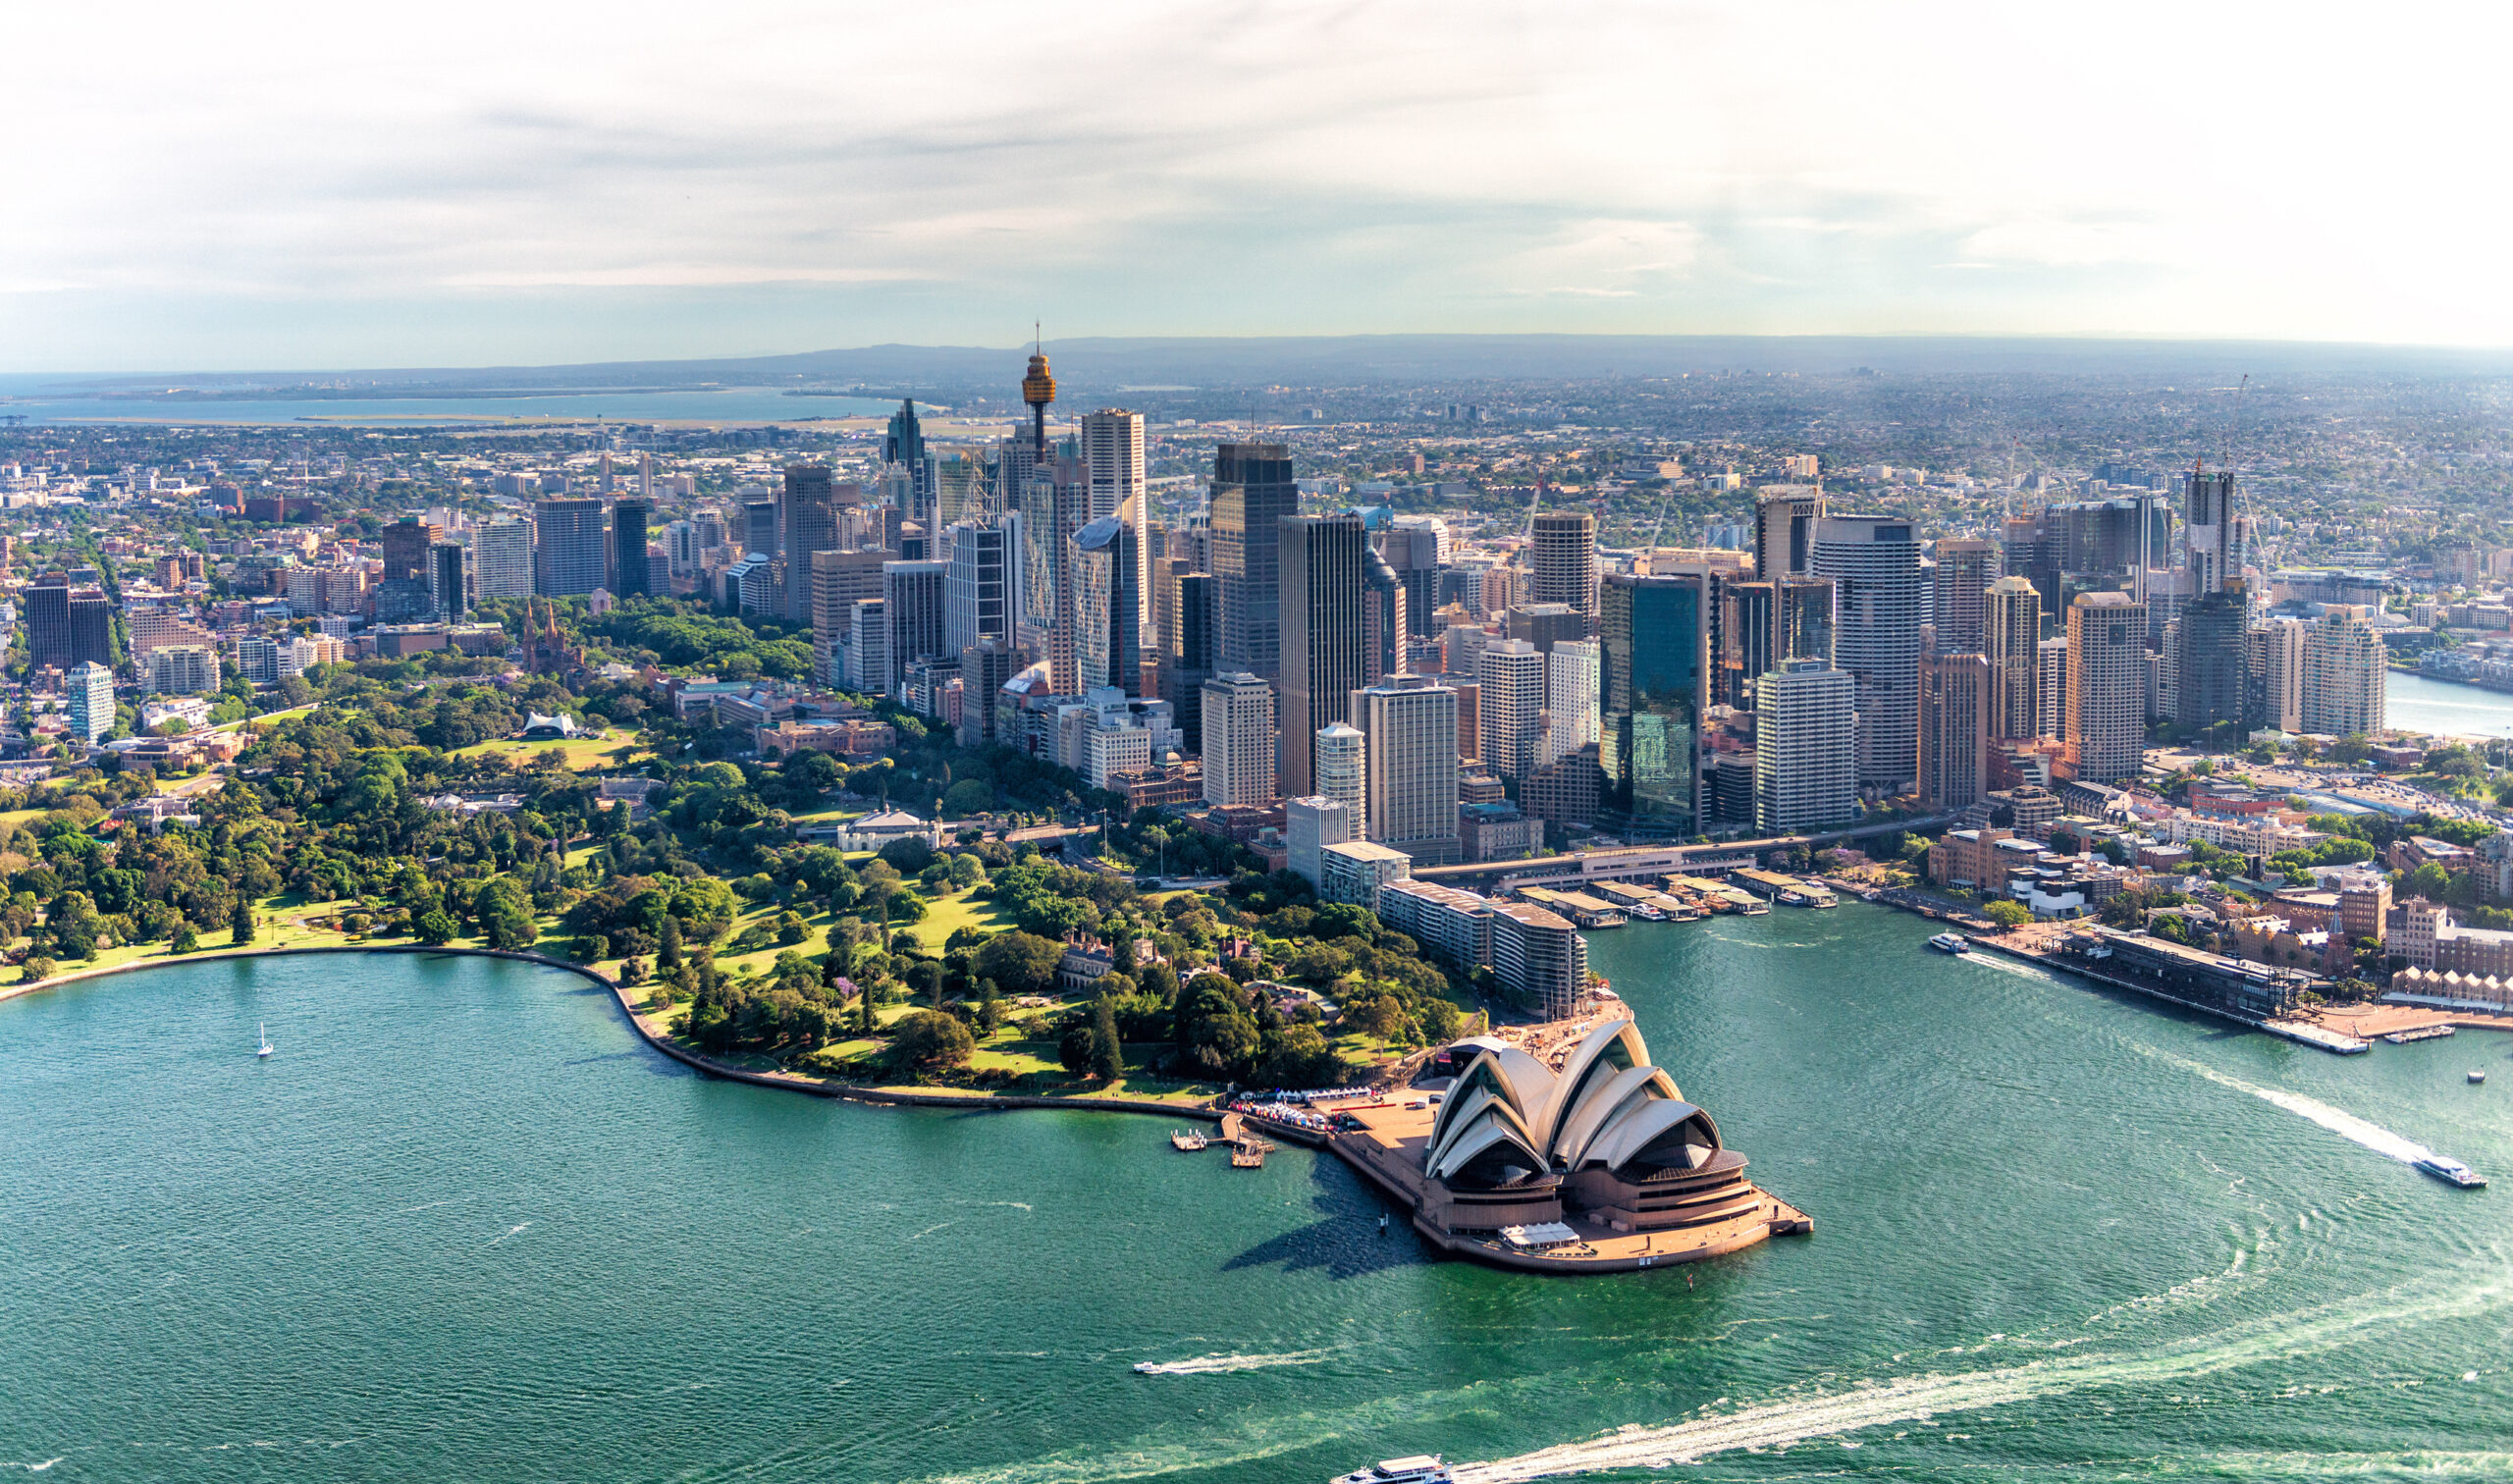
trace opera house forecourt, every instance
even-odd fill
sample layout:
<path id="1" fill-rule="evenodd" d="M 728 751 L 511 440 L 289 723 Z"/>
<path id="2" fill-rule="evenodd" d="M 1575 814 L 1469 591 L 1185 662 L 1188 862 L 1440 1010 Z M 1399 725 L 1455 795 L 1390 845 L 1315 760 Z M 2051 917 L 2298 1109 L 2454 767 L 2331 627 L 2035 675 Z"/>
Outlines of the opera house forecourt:
<path id="1" fill-rule="evenodd" d="M 1778 1234 L 1811 1232 L 1811 1219 L 1745 1179 L 1746 1158 L 1725 1145 L 1710 1114 L 1684 1099 L 1669 1074 L 1654 1065 L 1635 1024 L 1623 1018 L 1594 1031 L 1570 1049 L 1558 1071 L 1516 1046 L 1491 1044 L 1479 1051 L 1435 1106 L 1363 1112 L 1364 1136 L 1336 1141 L 1363 1171 L 1413 1199 L 1417 1231 L 1452 1252 L 1503 1265 L 1552 1271 L 1615 1270 L 1698 1259 L 1739 1249 Z"/>

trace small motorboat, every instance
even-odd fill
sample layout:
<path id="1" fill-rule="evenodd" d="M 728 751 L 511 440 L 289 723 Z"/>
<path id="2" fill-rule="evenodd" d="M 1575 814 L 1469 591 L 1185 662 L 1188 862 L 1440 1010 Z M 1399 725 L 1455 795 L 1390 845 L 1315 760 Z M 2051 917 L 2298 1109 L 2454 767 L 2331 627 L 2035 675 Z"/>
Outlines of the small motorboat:
<path id="1" fill-rule="evenodd" d="M 1927 939 L 1928 946 L 1939 951 L 1951 954 L 1964 954 L 1970 951 L 1969 941 L 1959 933 L 1949 931 L 1934 935 Z"/>
<path id="2" fill-rule="evenodd" d="M 2486 1080 L 2487 1073 L 2483 1069 L 2472 1069 L 2468 1074 L 2467 1079 L 2468 1083 L 2474 1085 L 2484 1084 Z"/>
<path id="3" fill-rule="evenodd" d="M 259 1026 L 259 1044 L 255 1054 L 258 1059 L 267 1059 L 275 1054 L 275 1048 L 268 1040 L 266 1030 L 266 1024 Z"/>
<path id="4" fill-rule="evenodd" d="M 1158 1373 L 1160 1366 L 1155 1362 L 1144 1361 L 1135 1363 L 1133 1368 L 1137 1373 L 1150 1374 Z"/>
<path id="5" fill-rule="evenodd" d="M 2463 1189 L 2484 1189 L 2487 1182 L 2460 1161 L 2432 1153 L 2415 1161 L 2417 1169 Z"/>

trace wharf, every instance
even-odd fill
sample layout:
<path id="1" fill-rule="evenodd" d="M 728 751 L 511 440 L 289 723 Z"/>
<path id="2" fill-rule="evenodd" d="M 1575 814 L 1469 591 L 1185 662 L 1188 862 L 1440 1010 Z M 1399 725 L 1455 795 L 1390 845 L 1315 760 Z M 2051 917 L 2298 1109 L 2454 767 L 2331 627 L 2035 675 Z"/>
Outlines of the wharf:
<path id="1" fill-rule="evenodd" d="M 1414 1228 L 1422 1239 L 1446 1252 L 1498 1267 L 1561 1276 L 1633 1271 L 1705 1259 L 1749 1247 L 1773 1236 L 1812 1233 L 1810 1216 L 1759 1190 L 1762 1198 L 1753 1211 L 1703 1227 L 1649 1233 L 1620 1232 L 1595 1222 L 1570 1216 L 1564 1221 L 1580 1239 L 1578 1246 L 1545 1250 L 1515 1250 L 1498 1240 L 1444 1233 L 1415 1215 Z M 1362 1128 L 1338 1133 L 1325 1146 L 1402 1208 L 1418 1212 L 1423 1183 L 1421 1169 L 1436 1108 L 1409 1108 L 1393 1101 L 1385 1106 L 1343 1109 Z"/>

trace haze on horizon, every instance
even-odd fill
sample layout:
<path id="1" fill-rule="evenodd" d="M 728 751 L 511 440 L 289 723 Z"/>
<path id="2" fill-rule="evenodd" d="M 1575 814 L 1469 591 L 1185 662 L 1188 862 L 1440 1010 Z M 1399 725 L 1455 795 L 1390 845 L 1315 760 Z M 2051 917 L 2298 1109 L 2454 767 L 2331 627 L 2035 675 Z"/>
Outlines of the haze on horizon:
<path id="1" fill-rule="evenodd" d="M 2493 186 L 2495 61 L 2513 22 L 2475 5 L 2275 13 L 2141 3 L 2085 13 L 1996 5 L 1284 3 L 1217 8 L 1120 0 L 1072 12 L 986 3 L 921 8 L 734 0 L 708 6 L 443 4 L 407 15 L 245 3 L 225 7 L 36 7 L 11 20 L 21 150 L 0 234 L 0 372 L 508 364 L 775 353 L 877 343 L 1010 345 L 1043 314 L 1051 337 L 1400 333 L 1926 334 L 2223 338 L 2468 345 L 2513 344 L 2513 304 L 2495 261 L 2513 207 Z"/>

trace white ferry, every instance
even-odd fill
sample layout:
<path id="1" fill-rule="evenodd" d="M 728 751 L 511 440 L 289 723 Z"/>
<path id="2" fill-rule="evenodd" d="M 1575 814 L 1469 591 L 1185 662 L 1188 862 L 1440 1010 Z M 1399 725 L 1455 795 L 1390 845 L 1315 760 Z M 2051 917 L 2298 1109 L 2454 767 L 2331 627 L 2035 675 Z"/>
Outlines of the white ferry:
<path id="1" fill-rule="evenodd" d="M 2463 1189 L 2485 1189 L 2486 1181 L 2461 1162 L 2441 1155 L 2430 1154 L 2416 1161 L 2416 1168 Z"/>
<path id="2" fill-rule="evenodd" d="M 1967 939 L 1957 932 L 1948 931 L 1934 935 L 1927 939 L 1928 947 L 1951 954 L 1962 954 L 1970 952 L 1970 945 Z"/>
<path id="3" fill-rule="evenodd" d="M 1338 1477 L 1330 1484 L 1453 1484 L 1454 1474 L 1438 1456 L 1412 1456 L 1383 1460 L 1372 1466 Z"/>

